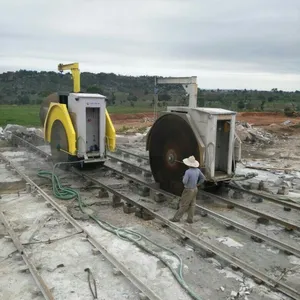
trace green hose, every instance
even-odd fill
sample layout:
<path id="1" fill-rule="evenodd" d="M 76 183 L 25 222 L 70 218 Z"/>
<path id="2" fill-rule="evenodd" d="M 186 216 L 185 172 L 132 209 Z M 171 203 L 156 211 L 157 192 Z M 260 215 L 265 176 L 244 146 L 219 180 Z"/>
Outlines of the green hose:
<path id="1" fill-rule="evenodd" d="M 81 212 L 88 215 L 91 219 L 95 221 L 99 226 L 105 230 L 110 232 L 116 235 L 123 240 L 129 241 L 133 243 L 143 250 L 156 257 L 160 260 L 169 268 L 173 275 L 179 283 L 193 299 L 198 300 L 202 300 L 198 295 L 189 288 L 185 281 L 183 277 L 183 262 L 180 256 L 172 250 L 160 245 L 149 239 L 149 238 L 142 234 L 129 229 L 119 228 L 97 218 L 90 214 L 85 212 L 84 209 L 85 205 L 81 198 L 80 193 L 75 190 L 71 188 L 67 188 L 62 186 L 58 177 L 54 172 L 55 167 L 59 164 L 55 164 L 53 168 L 53 172 L 45 171 L 39 171 L 37 176 L 51 180 L 52 184 L 52 190 L 55 197 L 61 200 L 68 200 L 75 199 L 78 201 Z M 156 252 L 155 252 L 138 242 L 142 240 L 145 240 L 158 248 L 170 253 L 178 259 L 179 265 L 176 270 L 171 266 L 169 262 Z"/>

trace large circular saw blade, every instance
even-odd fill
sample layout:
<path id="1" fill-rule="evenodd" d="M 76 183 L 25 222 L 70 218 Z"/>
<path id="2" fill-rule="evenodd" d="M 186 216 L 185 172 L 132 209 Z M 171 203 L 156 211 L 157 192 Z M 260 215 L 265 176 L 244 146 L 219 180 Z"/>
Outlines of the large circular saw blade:
<path id="1" fill-rule="evenodd" d="M 64 127 L 61 121 L 57 120 L 53 123 L 53 124 L 51 132 L 51 139 L 50 143 L 52 159 L 54 163 L 61 162 L 67 162 L 69 157 L 68 153 L 60 150 L 63 150 L 68 151 L 68 144 L 67 135 Z"/>
<path id="2" fill-rule="evenodd" d="M 199 160 L 200 154 L 199 147 L 195 136 L 188 122 L 178 115 L 170 113 L 162 116 L 155 122 L 151 129 L 151 134 L 149 144 L 149 149 L 150 165 L 153 176 L 156 182 L 160 183 L 160 188 L 176 195 L 181 195 L 184 187 L 182 183 L 183 176 L 187 168 L 181 161 L 185 158 L 194 155 L 197 160 Z"/>

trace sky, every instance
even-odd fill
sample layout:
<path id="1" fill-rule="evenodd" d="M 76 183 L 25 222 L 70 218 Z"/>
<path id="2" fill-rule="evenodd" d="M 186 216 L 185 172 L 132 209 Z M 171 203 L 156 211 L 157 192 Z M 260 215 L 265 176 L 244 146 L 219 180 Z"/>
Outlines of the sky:
<path id="1" fill-rule="evenodd" d="M 283 90 L 300 90 L 300 0 L 19 0 L 0 0 L 1 15 L 0 22 L 0 73 L 19 69 L 57 71 L 58 63 L 80 62 L 80 72 L 110 72 L 127 75 L 188 76 L 197 76 L 198 87 L 205 89 L 246 89 L 269 90 L 276 88 Z"/>

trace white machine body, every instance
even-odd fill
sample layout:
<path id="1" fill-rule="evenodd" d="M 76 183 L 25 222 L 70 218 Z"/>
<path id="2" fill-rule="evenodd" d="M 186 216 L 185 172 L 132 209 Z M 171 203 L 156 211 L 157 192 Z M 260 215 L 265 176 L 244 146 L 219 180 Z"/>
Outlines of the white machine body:
<path id="1" fill-rule="evenodd" d="M 90 160 L 94 162 L 96 161 L 104 161 L 106 158 L 106 149 L 105 144 L 106 135 L 105 137 L 106 127 L 106 97 L 102 95 L 98 94 L 74 93 L 70 93 L 68 97 L 68 108 L 73 124 L 74 128 L 77 133 L 77 157 L 84 158 L 87 162 Z"/>
<path id="2" fill-rule="evenodd" d="M 167 113 L 172 113 L 177 114 L 184 118 L 190 125 L 198 142 L 200 150 L 200 162 L 208 179 L 215 181 L 220 181 L 228 179 L 233 175 L 233 162 L 241 160 L 241 145 L 240 141 L 235 134 L 235 128 L 236 112 L 218 108 L 196 107 L 198 108 L 187 107 L 183 107 L 167 107 Z"/>

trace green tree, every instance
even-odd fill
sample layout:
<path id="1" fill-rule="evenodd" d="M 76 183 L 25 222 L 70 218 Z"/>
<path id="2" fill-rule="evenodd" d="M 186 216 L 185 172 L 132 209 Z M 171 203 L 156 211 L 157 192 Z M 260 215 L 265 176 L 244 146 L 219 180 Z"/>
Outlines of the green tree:
<path id="1" fill-rule="evenodd" d="M 199 89 L 198 88 L 197 99 L 197 105 L 200 107 L 204 107 L 205 105 L 204 93 Z"/>
<path id="2" fill-rule="evenodd" d="M 171 96 L 169 94 L 165 93 L 163 94 L 159 94 L 158 97 L 158 101 L 167 101 L 171 100 Z"/>
<path id="3" fill-rule="evenodd" d="M 94 85 L 90 85 L 92 86 L 88 86 L 87 89 L 87 93 L 95 93 L 104 94 L 104 92 L 102 88 L 98 86 Z"/>
<path id="4" fill-rule="evenodd" d="M 243 100 L 241 100 L 237 103 L 237 107 L 241 110 L 243 110 L 245 108 L 245 104 Z"/>
<path id="5" fill-rule="evenodd" d="M 137 100 L 137 96 L 134 95 L 130 93 L 127 97 L 127 101 L 131 102 L 134 101 L 136 102 Z"/>
<path id="6" fill-rule="evenodd" d="M 264 111 L 265 102 L 267 101 L 263 100 L 260 105 L 261 111 Z"/>
<path id="7" fill-rule="evenodd" d="M 18 97 L 18 102 L 23 105 L 29 104 L 30 102 L 30 100 L 28 96 L 26 95 L 21 95 L 19 96 Z"/>

